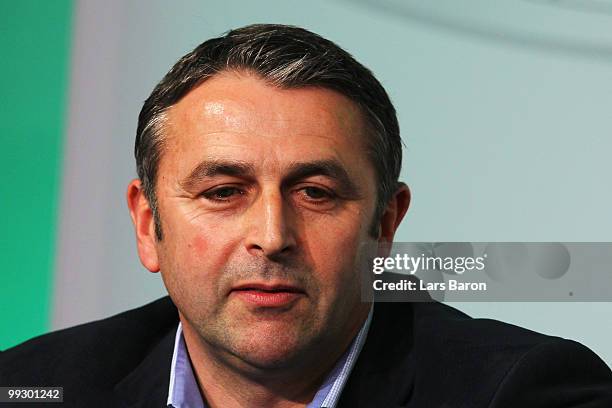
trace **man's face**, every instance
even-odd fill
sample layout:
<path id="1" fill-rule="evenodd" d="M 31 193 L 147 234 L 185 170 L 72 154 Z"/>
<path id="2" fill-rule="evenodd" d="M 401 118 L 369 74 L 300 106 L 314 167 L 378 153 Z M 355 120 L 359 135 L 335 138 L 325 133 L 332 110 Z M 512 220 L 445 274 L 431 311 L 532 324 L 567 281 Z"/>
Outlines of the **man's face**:
<path id="1" fill-rule="evenodd" d="M 253 75 L 227 72 L 215 76 L 193 90 L 168 111 L 164 133 L 167 137 L 158 171 L 157 193 L 163 236 L 155 245 L 164 282 L 181 315 L 186 331 L 197 333 L 200 341 L 216 353 L 258 368 L 281 367 L 304 360 L 332 347 L 346 347 L 358 330 L 370 307 L 361 302 L 359 264 L 365 255 L 360 250 L 361 245 L 375 239 L 368 235 L 375 207 L 376 190 L 374 170 L 366 155 L 363 118 L 357 107 L 347 98 L 333 91 L 314 87 L 288 90 L 274 87 Z"/>

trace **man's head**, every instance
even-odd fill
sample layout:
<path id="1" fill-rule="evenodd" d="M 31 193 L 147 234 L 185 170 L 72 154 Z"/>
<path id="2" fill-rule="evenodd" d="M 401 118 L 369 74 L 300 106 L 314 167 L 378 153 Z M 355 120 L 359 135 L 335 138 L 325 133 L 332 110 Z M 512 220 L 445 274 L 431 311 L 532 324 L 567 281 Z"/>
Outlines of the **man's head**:
<path id="1" fill-rule="evenodd" d="M 156 87 L 142 108 L 139 117 L 135 148 L 138 175 L 152 207 L 159 240 L 163 235 L 157 205 L 156 188 L 158 163 L 163 151 L 164 139 L 164 118 L 166 111 L 197 85 L 222 72 L 233 71 L 253 72 L 273 86 L 286 89 L 310 87 L 320 87 L 337 91 L 352 100 L 362 112 L 368 131 L 366 147 L 370 160 L 376 171 L 377 183 L 377 203 L 374 224 L 379 220 L 388 201 L 397 189 L 402 157 L 402 144 L 395 110 L 385 90 L 369 70 L 358 62 L 349 54 L 332 42 L 306 30 L 296 27 L 277 25 L 252 25 L 228 32 L 225 36 L 208 40 L 180 59 Z M 372 235 L 378 234 L 373 224 Z"/>
<path id="2" fill-rule="evenodd" d="M 362 246 L 379 240 L 390 241 L 409 204 L 408 188 L 397 182 L 401 161 L 401 145 L 395 113 L 386 93 L 369 71 L 332 43 L 302 29 L 282 26 L 250 26 L 202 44 L 176 64 L 147 100 L 140 115 L 136 147 L 139 179 L 132 182 L 128 190 L 128 202 L 136 229 L 140 259 L 151 272 L 160 270 L 169 293 L 179 310 L 187 341 L 198 341 L 204 349 L 231 365 L 249 370 L 310 366 L 322 352 L 333 354 L 346 347 L 367 315 L 369 305 L 361 302 L 359 266 L 367 255 Z"/>

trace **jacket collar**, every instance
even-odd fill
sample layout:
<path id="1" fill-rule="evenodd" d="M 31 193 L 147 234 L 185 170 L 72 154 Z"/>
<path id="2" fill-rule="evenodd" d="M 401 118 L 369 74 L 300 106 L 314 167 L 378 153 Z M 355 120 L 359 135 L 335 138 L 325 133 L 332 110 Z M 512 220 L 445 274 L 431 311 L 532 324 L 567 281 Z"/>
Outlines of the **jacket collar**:
<path id="1" fill-rule="evenodd" d="M 415 375 L 414 353 L 412 353 L 414 339 L 412 330 L 413 324 L 413 312 L 411 303 L 377 303 L 374 308 L 374 313 L 368 336 L 357 362 L 342 393 L 338 406 L 339 408 L 372 407 L 376 406 L 392 408 L 405 406 L 410 399 Z"/>
<path id="2" fill-rule="evenodd" d="M 174 339 L 176 332 L 176 326 L 173 327 L 151 351 L 139 365 L 127 376 L 115 386 L 115 394 L 118 398 L 117 405 L 123 407 L 157 407 L 165 407 L 168 395 L 168 390 L 170 378 L 170 370 L 174 344 Z"/>
<path id="3" fill-rule="evenodd" d="M 404 406 L 410 398 L 415 375 L 413 345 L 413 309 L 410 303 L 383 303 L 375 304 L 371 325 L 366 341 L 341 396 L 338 408 L 382 406 L 391 408 Z M 151 346 L 151 350 L 137 367 L 117 384 L 114 389 L 117 400 L 115 405 L 127 408 L 146 407 L 165 407 L 167 402 L 171 363 L 178 320 L 176 308 L 168 298 L 164 298 L 165 304 L 171 309 L 170 314 L 175 313 L 176 318 L 172 325 L 164 324 L 165 330 L 158 342 Z"/>

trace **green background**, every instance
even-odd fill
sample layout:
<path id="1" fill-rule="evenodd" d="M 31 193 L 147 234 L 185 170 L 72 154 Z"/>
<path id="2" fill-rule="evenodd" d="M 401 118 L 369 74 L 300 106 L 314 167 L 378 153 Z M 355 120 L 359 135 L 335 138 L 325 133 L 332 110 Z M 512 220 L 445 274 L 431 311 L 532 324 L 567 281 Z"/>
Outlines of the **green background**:
<path id="1" fill-rule="evenodd" d="M 0 349 L 4 349 L 49 329 L 56 231 L 60 191 L 62 146 L 67 104 L 67 89 L 72 11 L 72 2 L 68 0 L 40 1 L 0 1 L 0 49 L 2 53 L 0 68 L 0 87 L 2 94 L 0 113 L 0 172 L 2 179 L 0 186 L 0 244 L 2 259 L 2 283 L 0 287 Z"/>

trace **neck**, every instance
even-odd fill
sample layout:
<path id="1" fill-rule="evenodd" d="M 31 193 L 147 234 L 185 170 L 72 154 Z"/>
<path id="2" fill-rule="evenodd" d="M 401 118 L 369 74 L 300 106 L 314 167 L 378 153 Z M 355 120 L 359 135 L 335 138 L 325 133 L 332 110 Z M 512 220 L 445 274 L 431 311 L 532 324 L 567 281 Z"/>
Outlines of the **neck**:
<path id="1" fill-rule="evenodd" d="M 366 318 L 351 330 L 345 341 L 333 344 L 322 344 L 312 348 L 311 353 L 301 353 L 300 361 L 282 368 L 260 368 L 250 365 L 241 359 L 205 342 L 188 322 L 181 316 L 184 337 L 194 371 L 202 395 L 210 408 L 266 407 L 275 408 L 304 407 L 311 402 L 324 380 L 350 346 Z"/>

